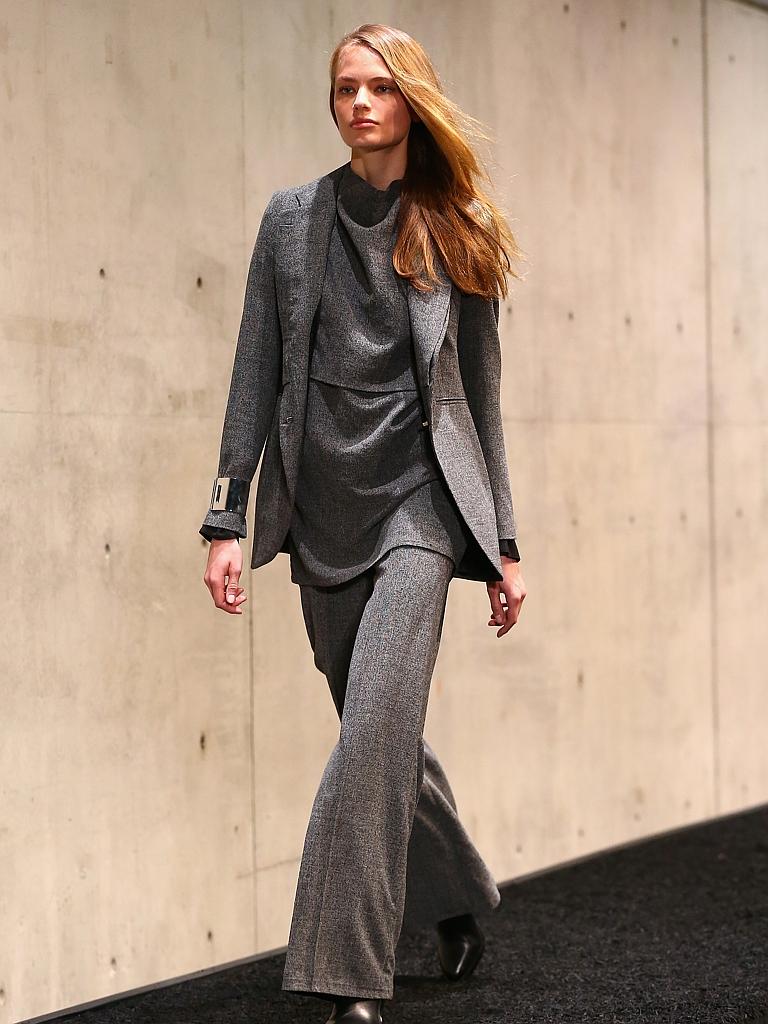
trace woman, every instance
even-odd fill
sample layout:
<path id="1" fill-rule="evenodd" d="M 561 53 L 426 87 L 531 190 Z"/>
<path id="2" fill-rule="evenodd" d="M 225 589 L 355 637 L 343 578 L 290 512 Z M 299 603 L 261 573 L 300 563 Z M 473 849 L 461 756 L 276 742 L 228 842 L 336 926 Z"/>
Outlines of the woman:
<path id="1" fill-rule="evenodd" d="M 321 779 L 305 835 L 282 987 L 333 1001 L 330 1021 L 346 1024 L 381 1021 L 381 1001 L 392 998 L 396 944 L 402 929 L 435 924 L 440 965 L 448 979 L 464 977 L 478 964 L 485 942 L 473 913 L 491 909 L 501 900 L 496 884 L 461 824 L 447 779 L 422 733 L 451 577 L 485 580 L 498 637 L 516 623 L 526 591 L 519 568 L 499 401 L 498 299 L 518 248 L 501 215 L 475 184 L 481 167 L 466 137 L 471 120 L 448 100 L 424 49 L 406 33 L 383 25 L 364 25 L 342 38 L 330 59 L 330 112 L 352 156 L 347 163 L 301 187 L 278 190 L 268 202 L 252 256 L 211 504 L 200 532 L 211 541 L 204 579 L 218 608 L 239 615 L 246 595 L 239 583 L 249 486 L 266 441 L 257 489 L 252 569 L 287 551 L 316 665 L 326 675 L 340 720 L 340 734 Z"/>

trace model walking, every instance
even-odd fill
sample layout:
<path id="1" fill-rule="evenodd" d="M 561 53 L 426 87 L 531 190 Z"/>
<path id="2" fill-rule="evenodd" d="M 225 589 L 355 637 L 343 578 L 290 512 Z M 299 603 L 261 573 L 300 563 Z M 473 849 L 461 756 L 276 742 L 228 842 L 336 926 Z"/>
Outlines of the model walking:
<path id="1" fill-rule="evenodd" d="M 347 1024 L 381 1021 L 381 1000 L 392 999 L 396 945 L 402 929 L 435 924 L 441 969 L 451 980 L 466 976 L 481 958 L 485 940 L 474 915 L 498 905 L 499 889 L 460 821 L 448 780 L 423 735 L 430 685 L 439 646 L 450 579 L 455 576 L 486 582 L 498 637 L 516 623 L 526 591 L 521 577 L 500 410 L 499 300 L 518 248 L 503 218 L 475 183 L 482 169 L 467 139 L 472 121 L 445 97 L 427 54 L 411 36 L 384 25 L 364 25 L 341 39 L 330 60 L 330 111 L 352 158 L 338 168 L 300 187 L 278 190 L 269 201 L 253 251 L 211 504 L 200 532 L 211 541 L 205 580 L 217 607 L 238 615 L 246 595 L 239 583 L 249 487 L 264 448 L 256 499 L 252 569 L 287 551 L 316 665 L 326 676 L 340 720 L 340 735 L 322 775 L 305 836 L 282 987 L 334 1001 L 329 1021 Z"/>

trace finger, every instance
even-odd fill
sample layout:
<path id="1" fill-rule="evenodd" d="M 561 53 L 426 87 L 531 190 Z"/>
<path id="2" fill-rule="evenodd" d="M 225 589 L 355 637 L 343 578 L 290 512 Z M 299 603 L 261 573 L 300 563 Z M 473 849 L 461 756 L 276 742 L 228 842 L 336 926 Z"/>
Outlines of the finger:
<path id="1" fill-rule="evenodd" d="M 506 610 L 507 606 L 502 604 L 499 602 L 498 608 L 499 608 L 498 612 L 493 613 L 488 623 L 491 626 L 497 626 L 504 623 L 506 620 Z"/>
<path id="2" fill-rule="evenodd" d="M 504 626 L 502 626 L 497 633 L 497 637 L 500 637 L 506 634 L 511 629 L 514 624 L 514 622 L 510 617 Z"/>
<path id="3" fill-rule="evenodd" d="M 222 572 L 213 570 L 211 573 L 208 584 L 214 603 L 218 607 L 222 607 L 224 603 L 225 591 L 225 578 Z"/>
<path id="4" fill-rule="evenodd" d="M 234 604 L 236 599 L 239 588 L 239 584 L 240 570 L 230 566 L 230 571 L 228 576 L 228 580 L 226 588 L 226 602 L 229 604 Z"/>
<path id="5" fill-rule="evenodd" d="M 242 614 L 240 606 L 248 599 L 243 587 L 238 587 L 236 593 L 234 602 L 232 603 L 226 601 L 221 605 L 222 609 L 232 614 Z"/>
<path id="6" fill-rule="evenodd" d="M 227 587 L 226 585 L 227 577 L 219 571 L 213 570 L 208 580 L 206 581 L 216 606 L 218 608 L 229 611 L 233 606 L 234 602 L 227 602 L 226 598 L 227 592 Z M 243 588 L 237 587 L 235 593 L 244 593 Z"/>
<path id="7" fill-rule="evenodd" d="M 242 614 L 240 607 L 248 598 L 242 588 L 238 588 L 238 593 L 236 593 L 234 602 L 230 602 L 225 599 L 219 607 L 223 610 L 231 614 Z"/>
<path id="8" fill-rule="evenodd" d="M 498 624 L 504 622 L 504 614 L 502 605 L 500 599 L 500 592 L 498 587 L 494 586 L 488 588 L 488 593 L 492 611 L 492 615 L 491 624 Z"/>
<path id="9" fill-rule="evenodd" d="M 497 637 L 501 637 L 507 633 L 514 623 L 516 617 L 513 613 L 513 609 L 514 603 L 510 601 L 508 593 L 504 589 L 502 592 L 505 599 L 504 610 L 504 615 L 501 627 L 497 633 Z"/>

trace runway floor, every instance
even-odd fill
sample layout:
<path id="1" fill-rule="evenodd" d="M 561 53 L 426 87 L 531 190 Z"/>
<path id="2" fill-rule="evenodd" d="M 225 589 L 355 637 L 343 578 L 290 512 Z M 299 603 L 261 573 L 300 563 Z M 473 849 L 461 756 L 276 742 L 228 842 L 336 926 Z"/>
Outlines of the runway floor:
<path id="1" fill-rule="evenodd" d="M 383 1003 L 384 1024 L 642 1024 L 649 1021 L 670 1024 L 768 1024 L 768 806 L 668 833 L 502 886 L 502 904 L 482 921 L 489 945 L 474 975 L 455 986 L 441 979 L 431 929 L 403 938 L 399 946 L 394 1000 Z M 280 992 L 283 953 L 60 1018 L 71 1024 L 271 1024 L 287 1022 L 324 1024 L 330 1003 Z"/>

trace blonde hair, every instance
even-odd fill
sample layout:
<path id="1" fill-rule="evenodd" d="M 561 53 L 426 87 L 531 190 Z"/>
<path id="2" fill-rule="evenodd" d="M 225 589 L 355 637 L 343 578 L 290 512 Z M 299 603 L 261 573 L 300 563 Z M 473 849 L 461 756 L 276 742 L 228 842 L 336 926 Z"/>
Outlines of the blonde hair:
<path id="1" fill-rule="evenodd" d="M 330 56 L 330 110 L 338 127 L 334 106 L 335 81 L 341 53 L 347 46 L 364 45 L 381 55 L 407 104 L 420 120 L 411 123 L 408 140 L 408 161 L 401 188 L 397 240 L 392 261 L 397 272 L 423 291 L 438 281 L 433 254 L 436 250 L 447 274 L 462 291 L 490 298 L 508 296 L 506 274 L 521 278 L 512 268 L 512 261 L 524 257 L 500 209 L 478 185 L 478 179 L 491 180 L 472 143 L 476 139 L 490 140 L 481 122 L 465 113 L 445 95 L 432 62 L 422 46 L 404 31 L 383 24 L 363 24 L 343 36 Z"/>

